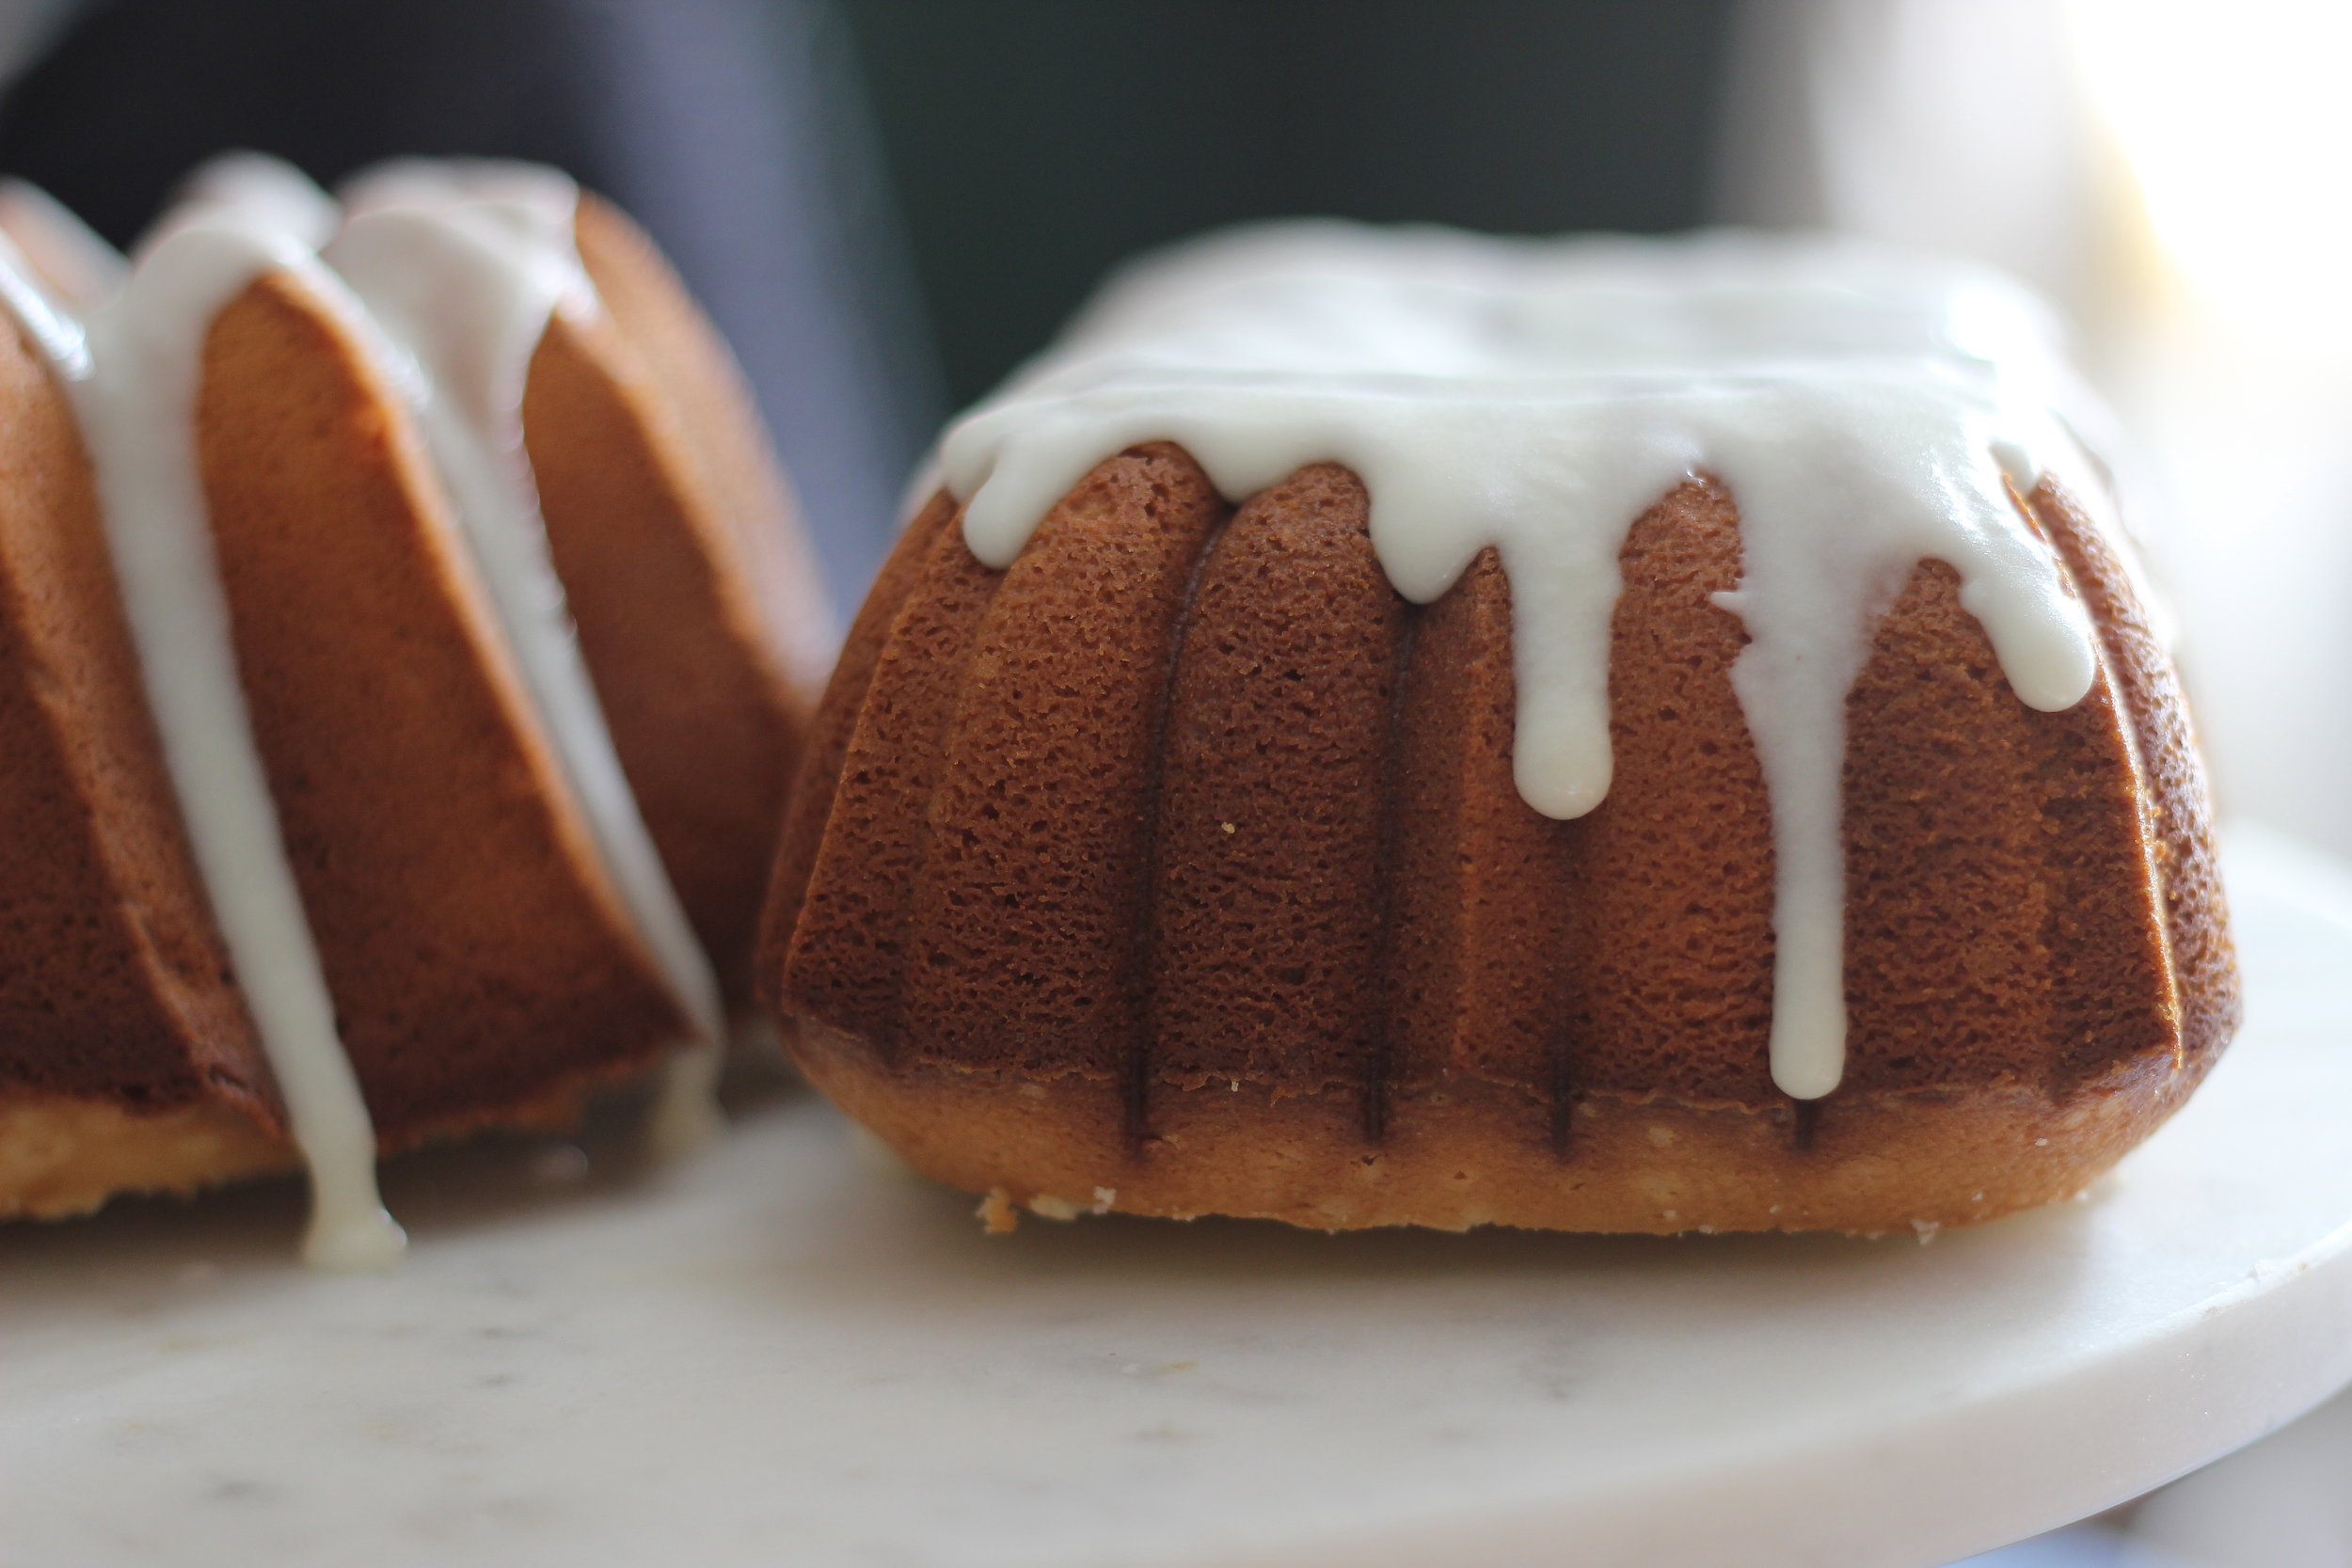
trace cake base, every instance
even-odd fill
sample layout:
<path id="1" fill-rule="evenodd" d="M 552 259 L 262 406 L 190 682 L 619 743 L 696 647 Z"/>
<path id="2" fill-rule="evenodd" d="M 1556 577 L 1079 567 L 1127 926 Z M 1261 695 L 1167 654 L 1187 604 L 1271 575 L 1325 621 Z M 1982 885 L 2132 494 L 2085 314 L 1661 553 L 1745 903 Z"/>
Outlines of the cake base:
<path id="1" fill-rule="evenodd" d="M 1791 1113 L 1592 1095 L 1578 1101 L 1564 1142 L 1548 1135 L 1549 1109 L 1501 1086 L 1474 1083 L 1391 1096 L 1384 1139 L 1368 1142 L 1357 1095 L 1273 1097 L 1248 1083 L 1155 1092 L 1150 1138 L 1123 1138 L 1120 1085 L 1073 1075 L 1045 1081 L 942 1068 L 887 1069 L 856 1038 L 804 1022 L 790 1051 L 810 1080 L 922 1174 L 987 1197 L 991 1227 L 1007 1228 L 1021 1207 L 1057 1219 L 1090 1210 L 1187 1219 L 1206 1214 L 1272 1219 L 1327 1231 L 1406 1225 L 1457 1230 L 1486 1225 L 1606 1233 L 1830 1230 L 1868 1235 L 1978 1223 L 2076 1195 L 2171 1114 L 2200 1076 L 2166 1058 L 2142 1059 L 2056 1101 L 2037 1091 L 2009 1088 L 1836 1098 L 1821 1102 L 1802 1131 Z"/>
<path id="2" fill-rule="evenodd" d="M 114 1196 L 135 1194 L 187 1195 L 218 1182 L 294 1168 L 299 1158 L 289 1140 L 227 1104 L 203 1102 L 144 1115 L 102 1100 L 20 1092 L 0 1099 L 0 1217 L 64 1218 L 94 1212 Z"/>
<path id="3" fill-rule="evenodd" d="M 146 1195 L 189 1196 L 211 1187 L 299 1168 L 302 1159 L 291 1139 L 224 1101 L 203 1101 L 151 1113 L 136 1112 L 111 1101 L 18 1090 L 0 1094 L 0 1218 L 63 1219 L 92 1213 L 113 1199 Z M 593 1098 L 647 1080 L 661 1069 L 660 1063 L 631 1062 L 568 1081 L 525 1101 L 453 1116 L 379 1146 L 383 1155 L 489 1130 L 559 1133 L 578 1126 Z"/>

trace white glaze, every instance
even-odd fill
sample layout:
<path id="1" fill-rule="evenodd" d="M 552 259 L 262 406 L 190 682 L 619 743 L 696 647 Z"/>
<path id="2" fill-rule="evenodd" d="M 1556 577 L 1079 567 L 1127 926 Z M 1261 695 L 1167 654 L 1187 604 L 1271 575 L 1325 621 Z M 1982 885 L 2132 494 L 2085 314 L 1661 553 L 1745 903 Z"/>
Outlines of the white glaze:
<path id="1" fill-rule="evenodd" d="M 291 237 L 314 251 L 327 242 L 342 219 L 336 200 L 289 163 L 268 154 L 240 150 L 220 154 L 199 166 L 182 182 L 178 206 L 166 214 L 156 229 L 158 236 L 182 217 L 219 209 L 233 209 L 251 220 Z"/>
<path id="2" fill-rule="evenodd" d="M 343 182 L 337 193 L 344 211 L 354 215 L 393 209 L 445 212 L 478 204 L 491 210 L 500 220 L 522 224 L 534 254 L 512 253 L 509 260 L 578 272 L 580 265 L 573 234 L 580 190 L 572 179 L 552 166 L 513 160 L 394 158 L 368 166 Z M 583 277 L 577 281 L 587 292 L 566 302 L 573 309 L 595 309 L 594 293 Z"/>
<path id="3" fill-rule="evenodd" d="M 86 314 L 118 293 L 130 269 L 126 259 L 71 211 L 43 189 L 17 177 L 0 178 L 0 232 L 15 244 L 16 259 L 69 310 Z"/>
<path id="4" fill-rule="evenodd" d="M 87 338 L 81 324 L 68 310 L 47 277 L 22 250 L 5 222 L 0 222 L 0 305 L 23 330 L 63 384 L 87 377 L 89 363 Z"/>
<path id="5" fill-rule="evenodd" d="M 1877 620 L 1921 559 L 1947 561 L 2020 698 L 2043 711 L 2070 707 L 2089 691 L 2097 665 L 2090 627 L 2061 570 L 2008 494 L 2055 470 L 2074 494 L 2102 501 L 2104 475 L 2049 408 L 2066 387 L 2050 318 L 2032 299 L 1993 276 L 1851 243 L 1717 234 L 1670 241 L 1512 241 L 1310 222 L 1217 236 L 1133 270 L 1082 317 L 1062 343 L 949 430 L 940 456 L 976 556 L 1007 566 L 1050 506 L 1097 462 L 1142 440 L 1177 440 L 1235 502 L 1314 461 L 1345 463 L 1370 490 L 1374 546 L 1399 593 L 1424 604 L 1439 596 L 1484 546 L 1495 546 L 1513 584 L 1518 789 L 1536 811 L 1568 819 L 1597 806 L 1611 781 L 1607 658 L 1621 546 L 1637 516 L 1686 478 L 1708 474 L 1727 486 L 1742 514 L 1743 578 L 1721 601 L 1751 637 L 1732 673 L 1772 799 L 1776 871 L 1772 1077 L 1787 1094 L 1812 1100 L 1836 1087 L 1844 1064 L 1842 777 L 1845 701 Z"/>
<path id="6" fill-rule="evenodd" d="M 237 673 L 226 598 L 219 583 L 199 464 L 195 419 L 204 341 L 218 311 L 261 275 L 280 272 L 358 331 L 359 307 L 302 243 L 257 214 L 210 208 L 185 210 L 146 248 L 120 293 L 88 321 L 86 372 L 69 377 L 143 675 L 194 850 L 239 983 L 258 1028 L 311 1177 L 312 1212 L 304 1256 L 316 1266 L 337 1269 L 385 1268 L 399 1257 L 405 1241 L 376 1196 L 374 1135 L 361 1092 L 335 1029 L 333 1006 L 283 843 Z"/>
<path id="7" fill-rule="evenodd" d="M 718 1123 L 715 1092 L 723 1020 L 717 984 L 638 809 L 584 661 L 554 567 L 524 442 L 521 407 L 532 357 L 554 314 L 592 315 L 599 305 L 573 245 L 576 187 L 557 171 L 526 164 L 398 162 L 363 174 L 349 187 L 351 215 L 323 252 L 421 372 L 417 415 L 538 707 L 628 914 L 692 1019 L 696 1035 L 673 1057 L 652 1129 L 659 1147 L 675 1149 L 700 1142 Z"/>

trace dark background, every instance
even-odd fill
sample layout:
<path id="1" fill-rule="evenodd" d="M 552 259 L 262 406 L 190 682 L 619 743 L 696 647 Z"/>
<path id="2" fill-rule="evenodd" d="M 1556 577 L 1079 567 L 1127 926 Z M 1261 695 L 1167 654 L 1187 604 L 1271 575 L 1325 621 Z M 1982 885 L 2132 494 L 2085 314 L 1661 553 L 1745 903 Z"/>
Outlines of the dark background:
<path id="1" fill-rule="evenodd" d="M 1702 220 L 1727 23 L 1728 0 L 842 0 L 904 215 L 951 399 L 969 403 L 1043 342 L 1107 267 L 1123 256 L 1209 226 L 1297 213 L 1444 222 L 1494 230 L 1671 230 Z"/>
<path id="2" fill-rule="evenodd" d="M 1442 221 L 1492 230 L 1672 229 L 1703 219 L 1731 0 L 81 0 L 0 102 L 0 167 L 40 182 L 119 244 L 130 243 L 191 164 L 227 147 L 276 151 L 326 182 L 390 153 L 501 154 L 552 161 L 613 197 L 654 232 L 737 347 L 806 504 L 838 594 L 853 603 L 895 529 L 898 487 L 939 420 L 1039 347 L 1108 265 L 1133 251 L 1213 225 L 1293 213 Z"/>

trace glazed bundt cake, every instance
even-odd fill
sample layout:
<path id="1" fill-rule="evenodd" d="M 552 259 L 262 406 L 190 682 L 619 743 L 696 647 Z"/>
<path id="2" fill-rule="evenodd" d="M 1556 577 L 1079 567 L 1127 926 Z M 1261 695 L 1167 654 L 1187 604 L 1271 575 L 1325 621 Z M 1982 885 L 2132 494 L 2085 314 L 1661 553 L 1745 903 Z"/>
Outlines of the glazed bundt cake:
<path id="1" fill-rule="evenodd" d="M 807 1076 L 920 1171 L 986 1196 L 982 1212 L 1261 1215 L 1319 1227 L 1495 1223 L 1586 1230 L 1898 1229 L 1979 1221 L 2076 1193 L 2183 1102 L 2234 1028 L 2236 987 L 2201 779 L 2175 676 L 2149 619 L 2046 315 L 1996 277 L 1852 245 L 1720 235 L 1676 241 L 1503 242 L 1445 233 L 1289 225 L 1206 242 L 1128 275 L 1050 353 L 945 437 L 939 491 L 917 513 L 850 633 L 788 808 L 760 969 Z"/>
<path id="2" fill-rule="evenodd" d="M 398 1247 L 373 1193 L 373 1155 L 443 1132 L 567 1115 L 587 1089 L 674 1058 L 671 1130 L 697 1120 L 726 1022 L 718 972 L 746 973 L 757 899 L 827 632 L 812 570 L 730 362 L 644 239 L 552 171 L 518 166 L 390 166 L 354 182 L 347 210 L 284 166 L 246 156 L 209 166 L 84 323 L 47 297 L 21 255 L 72 255 L 71 243 L 0 257 L 14 327 L 0 391 L 9 652 L 0 784 L 19 804 L 0 911 L 16 961 L 0 979 L 0 1212 L 71 1213 L 122 1190 L 180 1190 L 308 1157 L 316 1191 L 312 1256 L 364 1263 Z M 9 233 L 63 219 L 17 198 L 0 215 Z"/>

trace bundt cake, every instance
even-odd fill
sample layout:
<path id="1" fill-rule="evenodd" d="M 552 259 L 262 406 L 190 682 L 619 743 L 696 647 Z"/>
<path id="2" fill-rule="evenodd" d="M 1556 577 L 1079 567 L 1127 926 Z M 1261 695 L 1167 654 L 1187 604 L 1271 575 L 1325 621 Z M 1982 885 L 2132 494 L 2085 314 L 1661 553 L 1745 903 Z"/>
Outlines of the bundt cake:
<path id="1" fill-rule="evenodd" d="M 392 165 L 356 180 L 340 205 L 284 166 L 245 155 L 207 166 L 115 285 L 29 260 L 87 252 L 62 214 L 15 191 L 0 203 L 0 230 L 35 240 L 0 259 L 0 289 L 14 319 L 0 376 L 5 657 L 0 785 L 17 808 L 0 915 L 14 961 L 0 977 L 0 1213 L 72 1213 L 123 1190 L 179 1190 L 308 1158 L 316 1194 L 310 1255 L 326 1262 L 378 1262 L 399 1243 L 373 1194 L 374 1153 L 470 1127 L 566 1115 L 588 1088 L 675 1056 L 664 1117 L 677 1135 L 701 1117 L 726 1011 L 714 973 L 746 974 L 758 895 L 822 655 L 826 616 L 787 500 L 726 356 L 642 234 L 551 170 L 507 165 Z"/>
<path id="2" fill-rule="evenodd" d="M 1540 242 L 1295 224 L 1208 240 L 1127 275 L 1050 352 L 945 436 L 938 476 L 849 634 L 788 807 L 759 966 L 806 1075 L 920 1171 L 986 1196 L 983 1212 L 1262 1215 L 1313 1227 L 1509 1225 L 1603 1231 L 1936 1228 L 2075 1194 L 2178 1107 L 2221 1052 L 2238 1016 L 2234 973 L 2197 752 L 2046 313 L 1996 277 L 1851 244 L 1749 236 Z"/>

